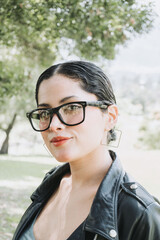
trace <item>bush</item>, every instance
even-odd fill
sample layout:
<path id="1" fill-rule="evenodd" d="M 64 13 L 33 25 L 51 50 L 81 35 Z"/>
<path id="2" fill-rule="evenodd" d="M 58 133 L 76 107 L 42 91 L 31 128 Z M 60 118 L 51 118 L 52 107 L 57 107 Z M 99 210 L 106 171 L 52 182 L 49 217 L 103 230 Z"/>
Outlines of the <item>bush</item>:
<path id="1" fill-rule="evenodd" d="M 156 150 L 160 149 L 160 121 L 158 120 L 151 120 L 142 124 L 139 130 L 140 132 L 140 136 L 138 140 L 139 142 L 140 147 L 143 147 L 149 149 L 154 149 Z"/>

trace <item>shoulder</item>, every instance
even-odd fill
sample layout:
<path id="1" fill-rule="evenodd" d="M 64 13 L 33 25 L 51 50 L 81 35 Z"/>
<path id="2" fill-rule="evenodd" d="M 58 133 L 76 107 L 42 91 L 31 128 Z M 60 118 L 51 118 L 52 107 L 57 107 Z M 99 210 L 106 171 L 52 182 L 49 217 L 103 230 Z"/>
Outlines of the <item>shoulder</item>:
<path id="1" fill-rule="evenodd" d="M 120 191 L 118 205 L 119 203 L 119 208 L 127 209 L 130 213 L 130 217 L 137 218 L 142 216 L 142 214 L 148 214 L 150 218 L 151 217 L 158 217 L 160 223 L 160 205 L 158 200 L 150 194 L 148 192 L 142 185 L 137 182 L 127 182 L 121 184 L 121 189 Z M 121 213 L 126 213 L 126 211 L 124 211 Z"/>
<path id="2" fill-rule="evenodd" d="M 132 229 L 134 236 L 137 236 L 133 239 L 147 239 L 145 240 L 152 239 L 156 239 L 156 235 L 158 240 L 160 236 L 160 205 L 157 199 L 156 199 L 151 195 L 150 195 L 146 189 L 137 182 L 135 182 L 126 174 L 121 185 L 121 187 L 118 199 L 118 216 L 119 226 L 125 221 L 126 226 L 129 226 L 128 227 L 128 229 Z M 152 238 L 149 238 L 149 237 L 152 233 Z M 122 233 L 123 229 L 121 229 L 120 233 Z M 127 227 L 125 229 L 124 231 L 128 230 L 127 229 Z M 141 232 L 142 229 L 145 230 Z M 143 236 L 139 237 L 143 234 Z"/>
<path id="3" fill-rule="evenodd" d="M 134 202 L 137 202 L 145 208 L 149 207 L 152 203 L 157 203 L 160 207 L 159 203 L 160 204 L 158 200 L 149 193 L 142 185 L 137 182 L 131 177 L 126 173 L 124 177 L 122 183 L 121 181 L 121 186 L 120 193 L 121 197 L 125 196 L 125 198 L 127 197 Z"/>

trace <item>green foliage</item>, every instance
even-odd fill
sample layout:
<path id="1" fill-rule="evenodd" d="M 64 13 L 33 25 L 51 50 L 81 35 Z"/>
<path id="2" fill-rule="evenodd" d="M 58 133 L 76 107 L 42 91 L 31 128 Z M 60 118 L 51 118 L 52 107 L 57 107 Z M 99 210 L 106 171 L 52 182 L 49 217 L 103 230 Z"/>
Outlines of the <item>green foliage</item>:
<path id="1" fill-rule="evenodd" d="M 160 120 L 153 120 L 155 121 L 150 121 L 143 123 L 139 130 L 141 135 L 138 140 L 139 140 L 139 144 L 144 146 L 145 148 L 150 149 L 155 149 L 159 150 L 160 146 Z M 141 147 L 142 149 L 142 146 Z"/>
<path id="2" fill-rule="evenodd" d="M 0 106 L 1 104 L 0 113 L 0 128 L 3 129 L 7 129 L 7 127 L 16 112 L 19 115 L 23 115 L 26 110 L 28 106 L 33 105 L 33 101 L 34 97 L 33 90 L 35 82 L 34 83 L 32 75 L 30 71 L 30 69 L 25 68 L 22 61 L 18 61 L 13 59 L 9 60 L 5 59 L 5 61 L 0 61 Z"/>
<path id="3" fill-rule="evenodd" d="M 58 57 L 59 53 L 62 49 L 66 49 L 71 53 L 75 53 L 79 56 L 90 59 L 95 59 L 100 55 L 111 60 L 115 57 L 116 45 L 123 44 L 133 35 L 142 33 L 148 31 L 151 27 L 154 15 L 150 3 L 146 5 L 140 5 L 134 0 L 97 0 L 54 0 L 49 0 L 45 1 L 41 0 L 7 0 L 2 0 L 0 8 L 0 46 L 2 54 L 0 64 L 0 95 L 2 100 L 6 97 L 18 96 L 29 91 L 30 82 L 32 69 L 38 66 L 38 70 L 50 66 L 53 61 Z"/>
<path id="4" fill-rule="evenodd" d="M 19 58 L 16 56 L 14 60 L 14 58 L 8 59 L 4 57 L 4 61 L 0 61 L 0 116 L 0 129 L 6 131 L 14 116 L 16 112 L 18 116 L 22 116 L 25 117 L 25 113 L 27 110 L 32 108 L 34 101 L 34 95 L 35 81 L 33 80 L 35 71 L 34 69 L 31 73 L 31 68 L 24 63 L 26 62 L 22 60 L 24 59 Z"/>
<path id="5" fill-rule="evenodd" d="M 1 60 L 0 65 L 0 96 L 4 101 L 4 96 L 7 96 L 8 98 L 18 94 L 23 91 L 24 88 L 26 88 L 26 86 L 24 74 L 24 69 L 15 63 L 13 65 L 13 62 L 2 62 Z M 27 76 L 26 77 L 27 79 Z"/>
<path id="6" fill-rule="evenodd" d="M 0 32 L 1 45 L 11 46 L 15 46 L 25 53 L 29 57 L 33 57 L 36 61 L 38 60 L 45 66 L 45 60 L 50 57 L 54 60 L 57 54 L 59 43 L 62 39 L 72 39 L 73 41 L 65 41 L 65 44 L 70 46 L 72 51 L 76 52 L 80 56 L 91 59 L 96 58 L 100 55 L 108 59 L 113 59 L 115 55 L 115 49 L 118 44 L 124 44 L 126 40 L 136 33 L 140 34 L 149 30 L 152 24 L 153 16 L 152 8 L 150 3 L 141 5 L 135 0 L 68 0 L 49 0 L 45 1 L 41 0 L 15 0 L 2 0 L 0 10 L 1 34 Z"/>
<path id="7" fill-rule="evenodd" d="M 152 9 L 151 3 L 144 5 L 140 5 L 134 0 L 84 0 L 67 0 L 63 1 L 57 0 L 49 0 L 45 1 L 41 0 L 7 0 L 2 0 L 0 8 L 0 46 L 1 50 L 0 71 L 0 92 L 1 100 L 7 97 L 22 94 L 27 91 L 30 85 L 31 73 L 38 65 L 38 70 L 50 66 L 53 61 L 58 57 L 59 53 L 62 49 L 66 49 L 71 53 L 75 53 L 79 56 L 90 59 L 95 59 L 100 55 L 111 60 L 115 57 L 116 45 L 123 44 L 133 35 L 142 33 L 148 31 L 151 27 L 154 15 Z"/>
<path id="8" fill-rule="evenodd" d="M 118 91 L 116 95 L 118 96 L 119 94 L 120 99 L 119 104 L 121 104 L 122 108 L 125 108 L 125 112 L 127 112 L 130 114 L 144 114 L 144 115 L 149 113 L 153 114 L 156 109 L 159 109 L 158 101 L 156 100 L 160 98 L 160 80 L 158 74 L 157 76 L 153 76 L 153 74 L 133 74 L 125 72 L 124 74 L 119 76 L 114 79 L 114 84 L 115 84 Z M 124 103 L 122 102 L 126 99 Z"/>

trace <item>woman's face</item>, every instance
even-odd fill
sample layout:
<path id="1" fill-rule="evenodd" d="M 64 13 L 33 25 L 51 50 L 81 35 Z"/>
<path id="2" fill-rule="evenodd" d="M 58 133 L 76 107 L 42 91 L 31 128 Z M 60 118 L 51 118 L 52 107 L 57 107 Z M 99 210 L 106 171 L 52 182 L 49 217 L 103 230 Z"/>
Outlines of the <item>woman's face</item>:
<path id="1" fill-rule="evenodd" d="M 85 112 L 86 110 L 85 118 L 84 122 L 78 125 L 74 126 L 67 126 L 62 123 L 56 115 L 54 115 L 49 129 L 41 133 L 47 147 L 53 156 L 60 162 L 69 162 L 82 159 L 85 157 L 92 157 L 102 148 L 101 141 L 103 137 L 106 124 L 106 112 L 105 114 L 97 107 L 86 106 Z M 53 76 L 49 79 L 43 81 L 40 85 L 38 96 L 38 103 L 40 107 L 53 108 L 57 107 L 63 104 L 76 101 L 97 101 L 97 97 L 93 94 L 87 92 L 83 90 L 80 86 L 79 82 L 71 79 L 65 76 L 57 74 Z"/>

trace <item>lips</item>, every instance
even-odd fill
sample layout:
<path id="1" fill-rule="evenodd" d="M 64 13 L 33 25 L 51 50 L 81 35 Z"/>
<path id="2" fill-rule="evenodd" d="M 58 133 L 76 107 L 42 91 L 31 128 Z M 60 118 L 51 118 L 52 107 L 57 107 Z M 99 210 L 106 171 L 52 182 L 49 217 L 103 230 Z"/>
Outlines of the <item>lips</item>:
<path id="1" fill-rule="evenodd" d="M 51 141 L 51 143 L 52 143 L 56 146 L 61 146 L 62 145 L 71 139 L 70 137 L 56 136 L 58 137 L 53 137 Z"/>

